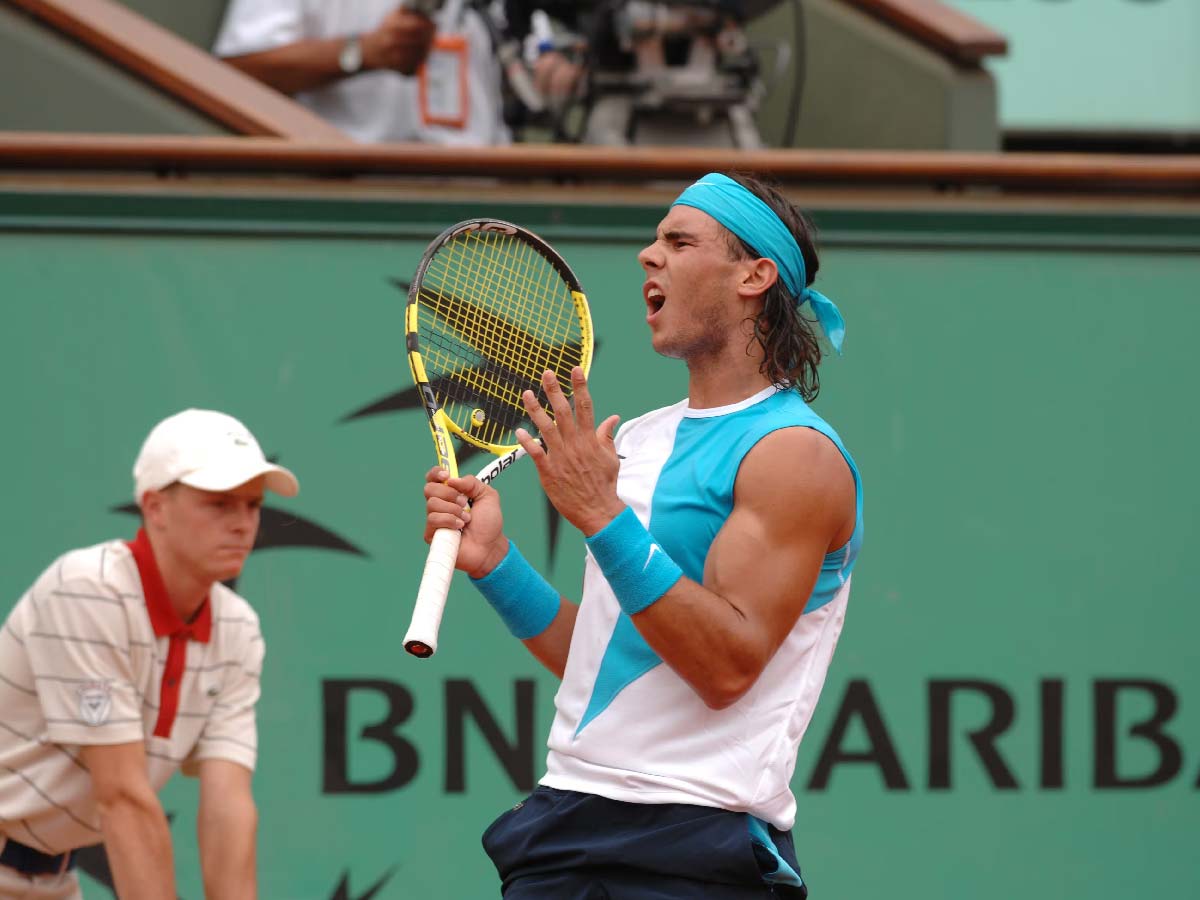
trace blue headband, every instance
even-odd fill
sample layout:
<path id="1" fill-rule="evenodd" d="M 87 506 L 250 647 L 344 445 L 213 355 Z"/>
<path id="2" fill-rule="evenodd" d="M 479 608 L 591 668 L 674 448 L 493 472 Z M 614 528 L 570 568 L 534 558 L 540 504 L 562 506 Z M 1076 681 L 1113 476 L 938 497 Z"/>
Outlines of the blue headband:
<path id="1" fill-rule="evenodd" d="M 705 212 L 764 257 L 775 262 L 784 285 L 799 304 L 810 303 L 819 323 L 834 349 L 840 354 L 845 332 L 844 321 L 835 304 L 820 292 L 806 286 L 806 272 L 803 256 L 793 234 L 765 202 L 731 178 L 719 173 L 709 173 L 683 191 L 672 205 L 686 205 Z"/>

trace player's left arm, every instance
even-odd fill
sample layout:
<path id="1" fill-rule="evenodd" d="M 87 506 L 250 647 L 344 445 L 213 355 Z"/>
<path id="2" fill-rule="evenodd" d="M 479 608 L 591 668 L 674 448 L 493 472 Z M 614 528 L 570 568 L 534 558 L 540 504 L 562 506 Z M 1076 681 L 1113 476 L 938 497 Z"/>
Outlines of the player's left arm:
<path id="1" fill-rule="evenodd" d="M 183 772 L 200 778 L 200 799 L 197 820 L 197 829 L 205 896 L 217 900 L 253 900 L 257 895 L 256 854 L 257 811 L 251 789 L 252 774 L 257 760 L 256 706 L 260 695 L 260 680 L 266 649 L 255 618 L 248 628 L 236 665 L 230 667 L 198 742 L 183 765 Z M 253 616 L 247 608 L 241 615 Z"/>
<path id="2" fill-rule="evenodd" d="M 733 511 L 713 542 L 706 559 L 703 584 L 681 577 L 661 598 L 631 618 L 635 626 L 658 655 L 694 688 L 708 706 L 718 709 L 732 704 L 751 688 L 800 617 L 816 583 L 825 555 L 847 543 L 855 526 L 856 493 L 853 476 L 838 448 L 827 438 L 813 429 L 797 427 L 778 430 L 760 440 L 743 460 L 736 480 Z"/>
<path id="3" fill-rule="evenodd" d="M 223 759 L 211 758 L 199 762 L 200 794 L 197 829 L 205 897 L 215 900 L 253 900 L 257 897 L 256 853 L 257 812 L 251 789 L 251 771 L 243 765 Z"/>

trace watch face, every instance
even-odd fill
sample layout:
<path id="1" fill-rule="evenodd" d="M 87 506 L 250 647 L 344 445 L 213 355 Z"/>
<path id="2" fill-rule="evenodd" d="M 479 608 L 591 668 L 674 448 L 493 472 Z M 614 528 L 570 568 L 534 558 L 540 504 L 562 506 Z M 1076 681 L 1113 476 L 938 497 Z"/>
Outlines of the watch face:
<path id="1" fill-rule="evenodd" d="M 362 67 L 362 49 L 360 39 L 356 36 L 348 39 L 339 54 L 339 65 L 342 71 L 348 74 L 356 74 Z"/>

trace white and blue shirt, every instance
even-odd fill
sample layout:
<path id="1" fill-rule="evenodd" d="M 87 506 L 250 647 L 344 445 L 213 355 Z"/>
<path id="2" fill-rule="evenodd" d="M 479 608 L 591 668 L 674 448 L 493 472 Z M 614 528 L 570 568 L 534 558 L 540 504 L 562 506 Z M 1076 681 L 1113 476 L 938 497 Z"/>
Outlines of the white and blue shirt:
<path id="1" fill-rule="evenodd" d="M 786 831 L 795 823 L 796 803 L 790 787 L 798 746 L 810 721 L 843 624 L 852 571 L 863 537 L 861 481 L 854 463 L 835 432 L 794 392 L 768 388 L 741 402 L 720 408 L 692 409 L 684 401 L 625 423 L 616 437 L 616 450 L 622 457 L 617 492 L 689 579 L 702 583 L 707 551 L 732 510 L 735 481 L 742 459 L 763 437 L 781 428 L 808 427 L 825 435 L 838 447 L 855 477 L 857 521 L 848 544 L 825 556 L 820 575 L 800 618 L 750 690 L 728 709 L 712 710 L 647 644 L 618 603 L 601 570 L 590 556 L 586 559 L 583 593 L 552 726 L 544 785 L 638 803 L 685 803 L 747 812 Z"/>

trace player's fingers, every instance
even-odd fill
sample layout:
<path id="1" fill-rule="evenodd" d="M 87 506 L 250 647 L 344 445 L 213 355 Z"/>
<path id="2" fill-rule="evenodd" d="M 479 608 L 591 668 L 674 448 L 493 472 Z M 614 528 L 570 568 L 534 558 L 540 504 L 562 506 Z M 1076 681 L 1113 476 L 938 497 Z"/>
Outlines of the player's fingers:
<path id="1" fill-rule="evenodd" d="M 533 437 L 529 432 L 522 428 L 518 428 L 515 432 L 517 439 L 528 455 L 539 468 L 542 464 L 547 456 L 546 448 L 543 446 L 543 442 Z"/>
<path id="2" fill-rule="evenodd" d="M 458 492 L 463 498 L 463 502 L 478 500 L 488 490 L 488 486 L 473 475 L 466 475 L 451 479 L 447 482 L 447 486 Z"/>
<path id="3" fill-rule="evenodd" d="M 454 498 L 434 497 L 427 498 L 426 503 L 427 516 L 435 514 L 457 516 L 469 522 L 470 516 L 470 510 L 465 497 L 457 494 Z"/>
<path id="4" fill-rule="evenodd" d="M 427 482 L 443 482 L 449 477 L 449 473 L 443 468 L 439 466 L 435 466 L 427 472 L 425 477 Z"/>
<path id="5" fill-rule="evenodd" d="M 569 403 L 553 371 L 547 370 L 542 377 L 542 383 L 549 403 L 554 412 L 555 422 L 563 436 L 564 440 L 570 440 L 576 433 L 576 425 L 574 416 Z"/>
<path id="6" fill-rule="evenodd" d="M 429 482 L 424 487 L 423 493 L 427 500 L 436 498 L 447 501 L 454 501 L 461 497 L 463 498 L 462 502 L 465 503 L 466 499 L 463 492 L 459 489 L 441 482 Z"/>
<path id="7" fill-rule="evenodd" d="M 620 419 L 619 415 L 612 415 L 607 418 L 596 428 L 595 432 L 602 445 L 615 451 L 612 443 L 615 437 L 615 432 Z"/>
<path id="8" fill-rule="evenodd" d="M 463 488 L 470 488 L 466 483 L 466 478 L 456 478 L 446 482 L 429 482 L 425 484 L 423 491 L 425 498 L 436 498 L 465 504 L 469 497 L 469 492 Z"/>
<path id="9" fill-rule="evenodd" d="M 581 366 L 577 366 L 572 369 L 571 375 L 575 408 L 575 418 L 580 430 L 584 432 L 592 432 L 594 428 L 594 411 L 593 402 L 588 389 L 586 377 Z"/>
<path id="10" fill-rule="evenodd" d="M 437 530 L 448 529 L 459 531 L 466 527 L 467 522 L 462 518 L 448 514 L 428 514 L 426 520 L 426 525 L 423 538 L 426 543 L 430 543 Z"/>
<path id="11" fill-rule="evenodd" d="M 532 391 L 526 390 L 522 395 L 522 401 L 533 424 L 537 429 L 547 448 L 552 452 L 561 449 L 562 439 L 554 422 L 540 404 Z M 530 448 L 526 446 L 526 451 L 530 453 Z"/>

